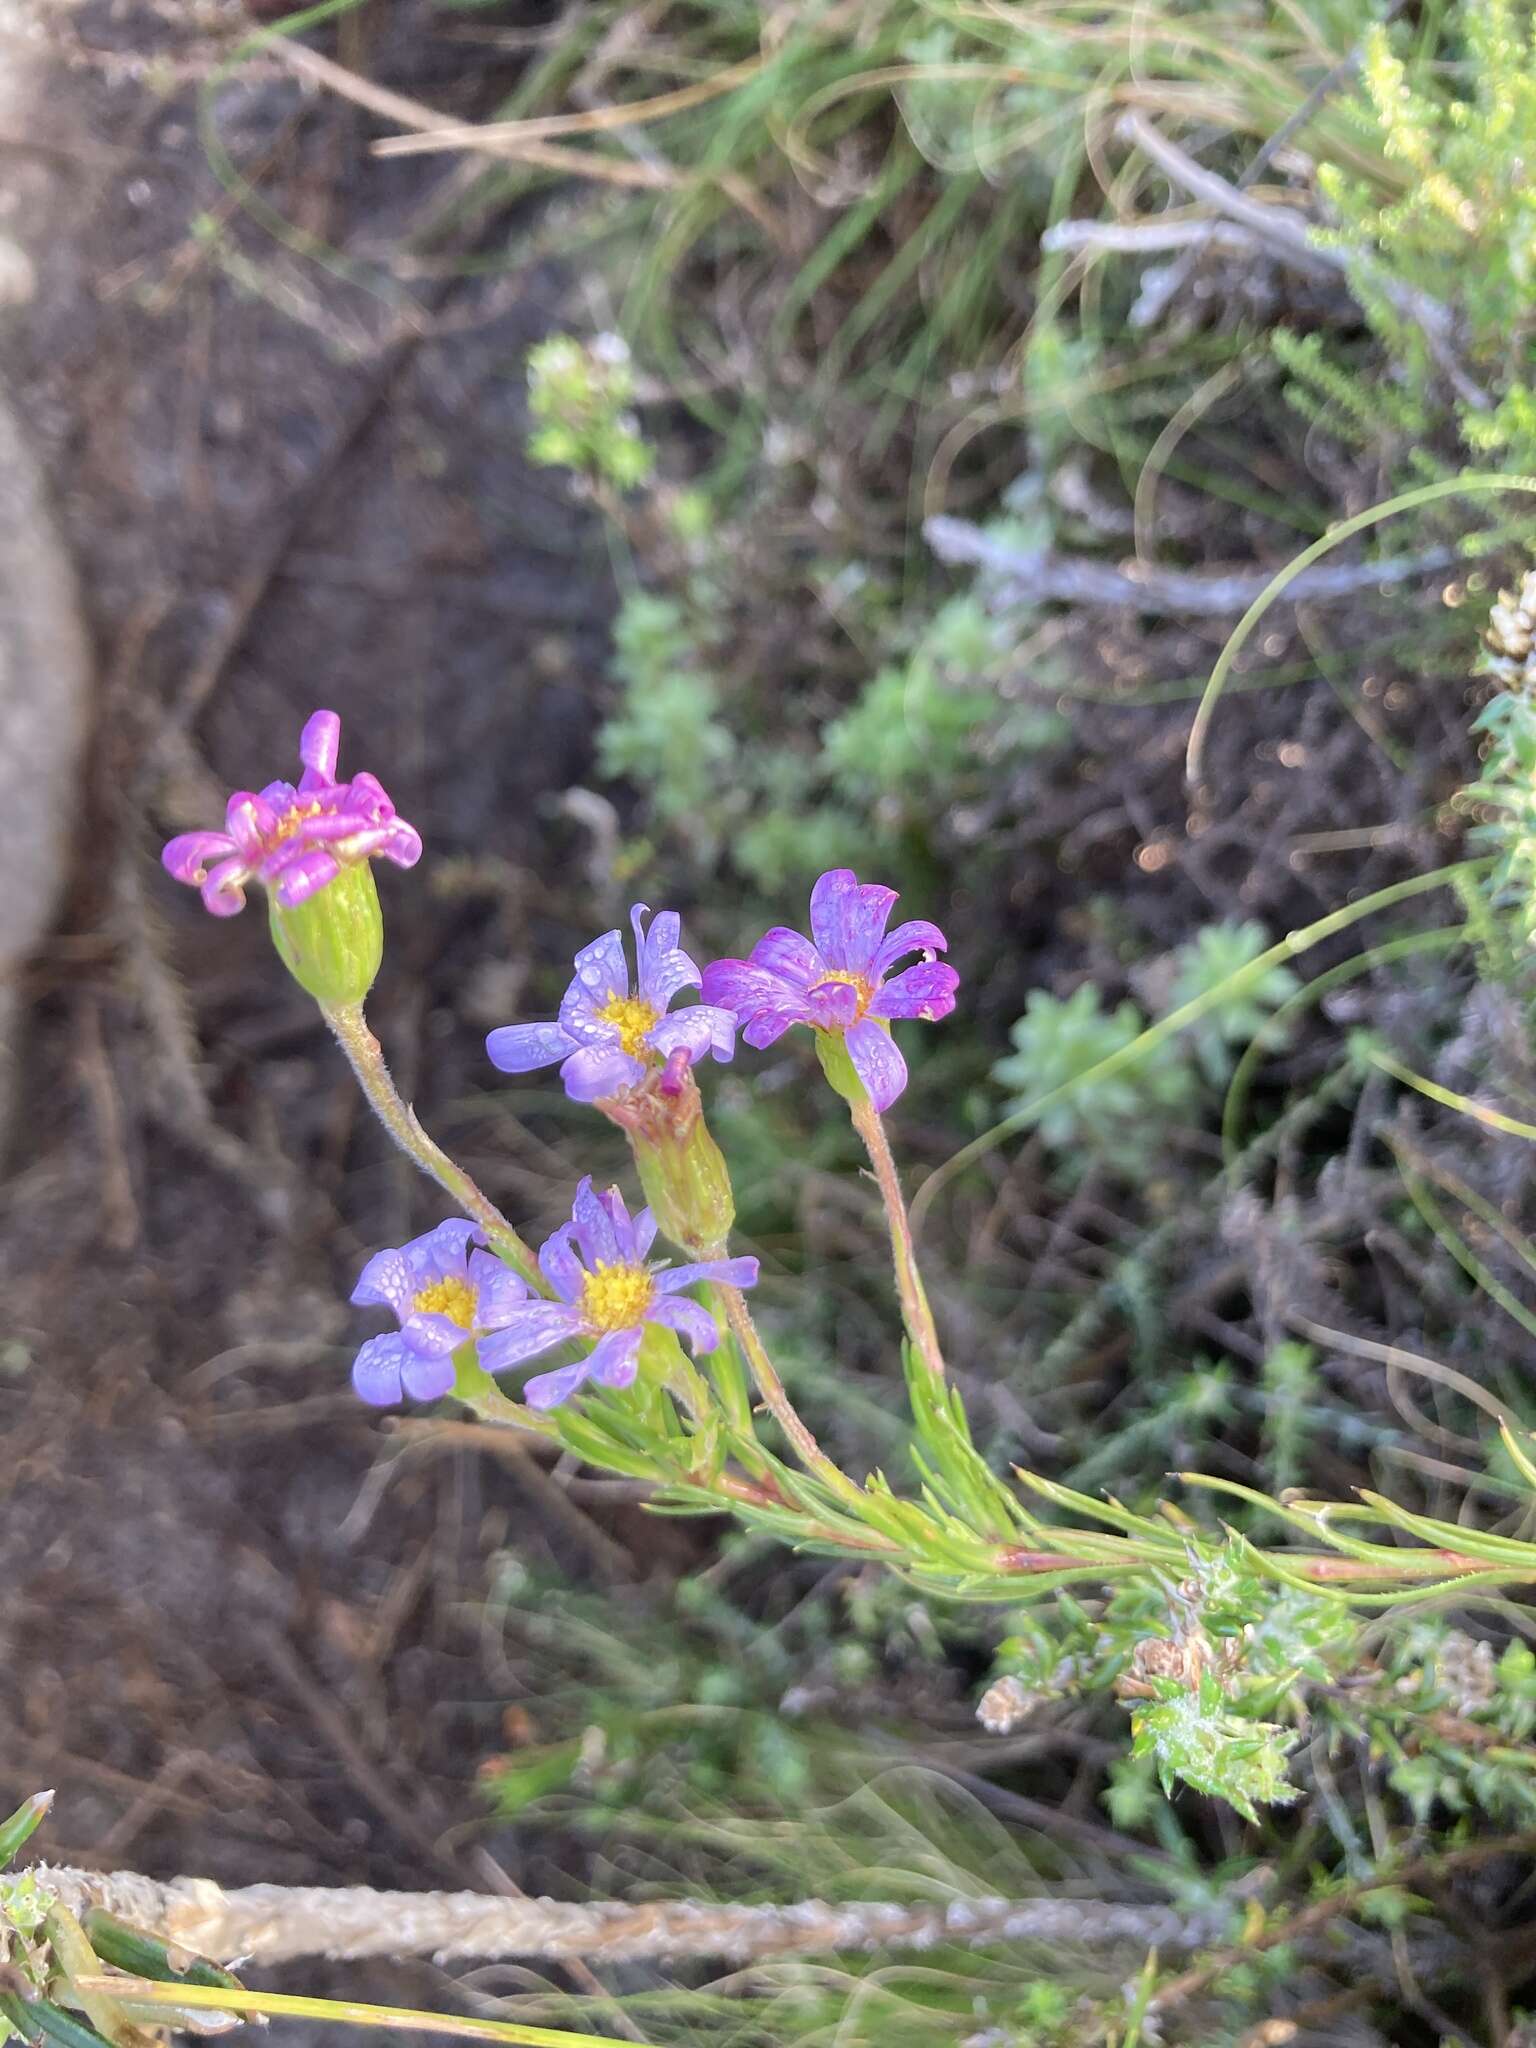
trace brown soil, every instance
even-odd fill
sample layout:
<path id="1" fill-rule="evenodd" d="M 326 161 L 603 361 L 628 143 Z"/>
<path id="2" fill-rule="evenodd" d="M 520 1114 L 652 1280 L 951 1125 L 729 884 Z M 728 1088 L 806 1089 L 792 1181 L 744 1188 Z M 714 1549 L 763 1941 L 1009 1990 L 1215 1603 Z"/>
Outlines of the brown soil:
<path id="1" fill-rule="evenodd" d="M 578 1578 L 675 1569 L 687 1539 L 651 1525 L 633 1563 L 622 1506 L 597 1525 L 531 1463 L 402 1436 L 359 1410 L 346 1381 L 359 1326 L 344 1297 L 365 1250 L 436 1221 L 443 1207 L 369 1125 L 311 1009 L 275 968 L 259 909 L 219 926 L 158 870 L 162 836 L 218 817 L 225 788 L 293 773 L 298 727 L 318 703 L 342 713 L 345 765 L 376 769 L 433 848 L 432 876 L 384 880 L 391 947 L 373 1018 L 421 1111 L 521 1214 L 558 1206 L 565 1178 L 543 1141 L 494 1104 L 479 1039 L 515 1000 L 518 957 L 561 920 L 583 839 L 550 800 L 584 770 L 610 599 L 602 543 L 557 482 L 524 463 L 522 359 L 566 291 L 556 218 L 513 200 L 452 219 L 462 176 L 452 159 L 382 173 L 365 158 L 366 125 L 337 100 L 302 96 L 270 61 L 209 87 L 238 7 L 92 4 L 47 12 L 33 87 L 48 119 L 4 140 L 39 278 L 38 297 L 7 336 L 5 372 L 55 483 L 101 661 L 95 736 L 68 914 L 28 984 L 33 1027 L 0 1215 L 5 1475 L 0 1524 L 0 1799 L 57 1784 L 50 1858 L 249 1880 L 481 1885 L 474 1770 L 498 1742 L 505 1692 L 486 1676 L 473 1608 L 501 1549 Z M 513 73 L 451 43 L 428 7 L 368 12 L 369 69 L 460 114 L 484 109 Z M 263 164 L 262 202 L 336 253 L 329 268 L 290 254 L 235 203 L 211 170 L 197 123 L 205 90 L 220 134 L 242 162 Z M 513 1883 L 557 1884 L 537 1852 L 505 1834 L 487 1844 Z M 402 279 L 389 252 L 433 221 L 443 258 Z"/>

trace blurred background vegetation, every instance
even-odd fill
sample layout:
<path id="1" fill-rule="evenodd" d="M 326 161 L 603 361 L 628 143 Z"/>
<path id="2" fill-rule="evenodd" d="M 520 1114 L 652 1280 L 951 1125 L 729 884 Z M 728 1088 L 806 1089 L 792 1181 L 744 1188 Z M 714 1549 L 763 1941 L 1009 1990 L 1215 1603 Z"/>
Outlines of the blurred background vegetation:
<path id="1" fill-rule="evenodd" d="M 1346 1622 L 1298 1595 L 1250 1657 L 1294 1737 L 1294 1801 L 1241 1813 L 1160 1779 L 1104 1684 L 1150 1626 L 1133 1600 L 945 1609 L 892 1580 L 703 1522 L 657 1521 L 629 1488 L 443 1418 L 361 1419 L 345 1391 L 352 1270 L 437 1212 L 364 1124 L 252 919 L 212 933 L 158 882 L 156 838 L 202 819 L 210 790 L 283 772 L 298 717 L 325 701 L 429 842 L 423 869 L 385 887 L 391 938 L 376 1023 L 425 1118 L 535 1237 L 580 1171 L 622 1171 L 614 1134 L 547 1088 L 499 1086 L 479 1052 L 488 1025 L 553 1013 L 573 949 L 638 899 L 680 907 L 697 954 L 738 951 L 835 863 L 890 881 L 950 933 L 962 1008 L 912 1041 L 895 1136 L 919 1202 L 927 1282 L 985 1453 L 1144 1511 L 1187 1469 L 1268 1491 L 1378 1489 L 1427 1515 L 1530 1536 L 1530 1499 L 1489 1418 L 1536 1426 L 1531 907 L 1536 858 L 1531 615 L 1515 602 L 1536 523 L 1519 492 L 1446 489 L 1365 530 L 1263 612 L 1186 760 L 1196 708 L 1237 621 L 1299 550 L 1394 493 L 1535 469 L 1536 40 L 1527 0 L 714 0 L 333 0 L 297 16 L 229 0 L 63 0 L 16 31 L 50 126 L 0 137 L 31 182 L 14 233 L 37 276 L 3 343 L 8 380 L 58 486 L 103 674 L 73 893 L 26 986 L 39 1022 L 4 1198 L 8 1778 L 61 1786 L 52 1856 L 245 1880 L 513 1886 L 570 1897 L 1050 1897 L 1173 1904 L 1191 1929 L 1182 1953 L 968 1947 L 705 1971 L 399 1973 L 411 1995 L 670 2043 L 1127 2048 L 1138 2042 L 1518 2045 L 1536 2037 L 1534 1630 L 1515 1601 Z M 806 1418 L 846 1466 L 910 1484 L 878 1216 L 845 1125 L 789 1040 L 713 1087 L 777 1355 Z M 1442 868 L 1447 880 L 1234 987 L 1193 1028 L 1094 1070 L 1297 927 Z M 1239 1501 L 1180 1495 L 1184 1512 L 1274 1537 Z M 1222 1638 L 1219 1588 L 1189 1624 Z"/>

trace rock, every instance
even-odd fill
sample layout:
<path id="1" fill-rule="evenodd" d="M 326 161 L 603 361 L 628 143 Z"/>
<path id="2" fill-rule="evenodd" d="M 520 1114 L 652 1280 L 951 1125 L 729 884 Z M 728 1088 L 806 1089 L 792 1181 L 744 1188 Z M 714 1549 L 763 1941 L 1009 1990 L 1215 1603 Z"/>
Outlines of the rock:
<path id="1" fill-rule="evenodd" d="M 55 916 L 68 868 L 86 732 L 92 657 L 73 570 L 49 508 L 43 481 L 4 392 L 0 388 L 0 878 L 0 1139 L 4 1135 L 14 1079 L 20 1016 L 18 974 Z"/>

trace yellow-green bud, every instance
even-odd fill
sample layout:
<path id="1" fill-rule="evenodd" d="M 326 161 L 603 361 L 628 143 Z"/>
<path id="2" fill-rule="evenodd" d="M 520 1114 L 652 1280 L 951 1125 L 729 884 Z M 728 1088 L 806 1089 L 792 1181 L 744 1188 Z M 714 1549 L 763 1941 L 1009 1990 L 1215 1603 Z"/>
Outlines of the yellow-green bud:
<path id="1" fill-rule="evenodd" d="M 269 898 L 271 934 L 280 957 L 299 985 L 320 1003 L 331 1006 L 360 1004 L 371 988 L 383 957 L 382 915 L 370 863 L 364 860 L 343 867 L 334 879 L 294 909 L 280 906 L 274 893 Z"/>

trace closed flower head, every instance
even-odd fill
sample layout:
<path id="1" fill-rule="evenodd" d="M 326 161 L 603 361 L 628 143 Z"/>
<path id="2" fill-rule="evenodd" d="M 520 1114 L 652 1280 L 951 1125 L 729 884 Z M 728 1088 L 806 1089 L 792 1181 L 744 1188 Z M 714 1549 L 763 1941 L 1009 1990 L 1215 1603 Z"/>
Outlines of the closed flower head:
<path id="1" fill-rule="evenodd" d="M 855 1074 L 877 1109 L 888 1109 L 906 1086 L 907 1067 L 889 1032 L 892 1019 L 940 1020 L 954 1010 L 959 975 L 934 957 L 948 946 L 940 928 L 922 919 L 902 923 L 887 935 L 886 927 L 898 893 L 881 885 L 861 884 L 850 869 L 824 872 L 813 888 L 810 905 L 811 938 L 778 926 L 761 937 L 746 960 L 722 958 L 706 970 L 702 984 L 704 1002 L 733 1012 L 745 1042 L 759 1049 L 768 1047 L 793 1025 L 803 1024 L 843 1041 Z M 898 974 L 891 971 L 904 956 L 916 952 L 923 957 Z"/>
<path id="2" fill-rule="evenodd" d="M 276 906 L 295 910 L 346 871 L 379 855 L 409 869 L 419 859 L 423 844 L 415 829 L 397 817 L 393 803 L 377 780 L 365 771 L 346 783 L 335 780 L 341 723 L 336 713 L 320 709 L 304 725 L 299 749 L 303 770 L 298 784 L 274 781 L 259 792 L 237 791 L 228 799 L 224 831 L 193 831 L 172 839 L 163 850 L 162 861 L 173 878 L 199 889 L 208 911 L 226 917 L 243 909 L 247 884 L 258 879 L 271 891 Z"/>

